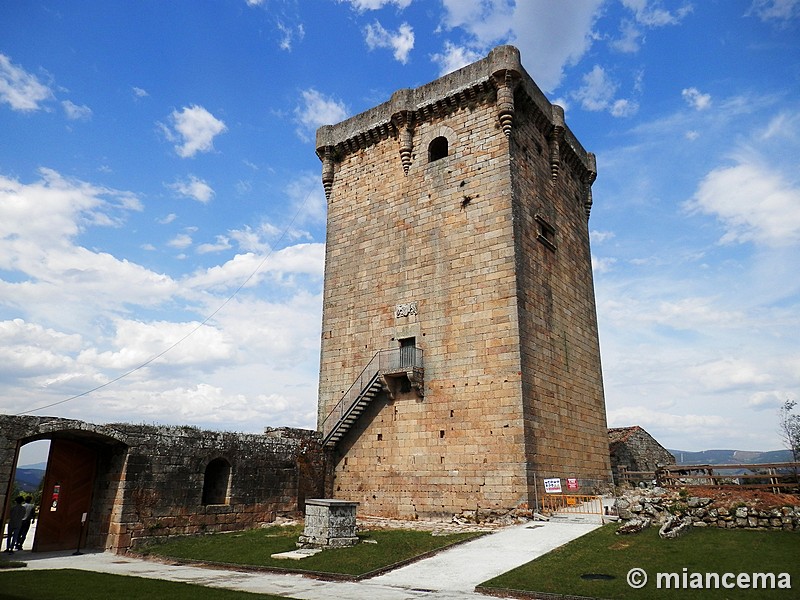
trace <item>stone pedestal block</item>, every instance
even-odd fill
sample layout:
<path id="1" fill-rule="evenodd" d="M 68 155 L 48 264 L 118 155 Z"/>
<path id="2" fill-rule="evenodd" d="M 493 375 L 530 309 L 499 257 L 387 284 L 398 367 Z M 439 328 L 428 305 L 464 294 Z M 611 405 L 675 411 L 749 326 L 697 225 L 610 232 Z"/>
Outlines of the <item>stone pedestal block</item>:
<path id="1" fill-rule="evenodd" d="M 329 499 L 307 499 L 304 532 L 300 537 L 297 545 L 302 548 L 315 547 L 326 547 L 331 548 L 352 546 L 358 543 L 358 538 L 356 534 L 356 510 L 359 502 Z"/>

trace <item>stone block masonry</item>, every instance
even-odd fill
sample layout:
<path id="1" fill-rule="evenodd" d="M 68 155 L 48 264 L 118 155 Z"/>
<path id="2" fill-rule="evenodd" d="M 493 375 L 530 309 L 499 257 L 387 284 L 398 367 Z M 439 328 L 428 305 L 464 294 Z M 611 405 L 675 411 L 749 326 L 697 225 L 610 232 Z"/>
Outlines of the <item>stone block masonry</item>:
<path id="1" fill-rule="evenodd" d="M 299 538 L 298 547 L 304 548 L 315 547 L 332 548 L 352 546 L 358 544 L 356 515 L 358 503 L 331 499 L 308 499 L 306 503 L 304 530 L 303 535 Z"/>
<path id="2" fill-rule="evenodd" d="M 621 520 L 630 522 L 635 520 L 661 523 L 672 517 L 683 520 L 695 527 L 713 527 L 729 529 L 741 528 L 748 529 L 768 529 L 790 531 L 800 531 L 800 508 L 795 501 L 791 503 L 767 503 L 763 501 L 753 500 L 744 501 L 732 499 L 736 497 L 736 490 L 728 487 L 718 498 L 689 496 L 676 490 L 632 491 L 616 499 L 615 508 Z"/>
<path id="3" fill-rule="evenodd" d="M 318 421 L 321 425 L 376 352 L 412 344 L 424 350 L 424 386 L 387 390 L 373 400 L 333 449 L 334 472 L 328 491 L 333 497 L 360 502 L 361 512 L 389 517 L 434 518 L 477 509 L 504 510 L 535 503 L 534 481 L 553 476 L 609 482 L 610 470 L 587 221 L 592 202 L 591 185 L 596 174 L 594 161 L 563 122 L 563 111 L 547 100 L 521 66 L 518 50 L 508 46 L 495 49 L 483 60 L 417 89 L 397 91 L 387 103 L 317 132 L 317 147 L 328 204 L 328 219 Z"/>
<path id="4" fill-rule="evenodd" d="M 122 552 L 148 541 L 169 536 L 241 530 L 269 523 L 281 516 L 295 517 L 302 514 L 306 497 L 321 497 L 324 478 L 324 459 L 316 432 L 293 429 L 267 429 L 263 435 L 207 431 L 192 427 L 121 424 L 96 425 L 80 421 L 42 417 L 16 417 L 0 415 L 0 487 L 8 490 L 19 446 L 35 439 L 51 439 L 51 450 L 46 481 L 60 486 L 58 511 L 41 511 L 35 544 L 51 549 L 75 547 L 75 539 L 59 534 L 84 512 L 88 513 L 84 547 Z M 76 448 L 88 455 L 89 475 L 82 481 L 74 480 L 70 454 Z"/>

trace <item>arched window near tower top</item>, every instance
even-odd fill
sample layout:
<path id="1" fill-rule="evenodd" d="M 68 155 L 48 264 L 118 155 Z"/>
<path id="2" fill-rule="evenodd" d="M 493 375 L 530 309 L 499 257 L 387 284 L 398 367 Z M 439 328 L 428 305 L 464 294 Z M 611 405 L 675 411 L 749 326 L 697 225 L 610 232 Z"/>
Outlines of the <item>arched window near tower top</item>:
<path id="1" fill-rule="evenodd" d="M 433 139 L 428 146 L 428 152 L 429 162 L 433 162 L 448 156 L 448 142 L 447 138 L 443 136 L 440 136 Z"/>

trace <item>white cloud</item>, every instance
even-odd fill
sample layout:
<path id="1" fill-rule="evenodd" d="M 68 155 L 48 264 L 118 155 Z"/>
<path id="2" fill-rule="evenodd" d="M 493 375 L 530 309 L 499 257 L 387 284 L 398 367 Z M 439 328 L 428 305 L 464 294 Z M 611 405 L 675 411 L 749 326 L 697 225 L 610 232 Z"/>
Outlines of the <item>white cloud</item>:
<path id="1" fill-rule="evenodd" d="M 294 179 L 287 187 L 286 191 L 294 216 L 293 222 L 298 225 L 314 224 L 324 225 L 326 221 L 327 209 L 327 202 L 323 190 L 319 184 L 319 176 L 309 173 Z"/>
<path id="2" fill-rule="evenodd" d="M 287 25 L 281 22 L 278 22 L 277 27 L 282 36 L 279 44 L 281 49 L 289 51 L 291 50 L 295 41 L 302 41 L 305 35 L 305 30 L 302 24 L 295 26 Z"/>
<path id="3" fill-rule="evenodd" d="M 231 248 L 230 239 L 229 237 L 222 235 L 217 235 L 215 243 L 212 244 L 208 243 L 199 245 L 196 251 L 200 254 L 204 254 L 223 251 Z"/>
<path id="4" fill-rule="evenodd" d="M 617 259 L 611 257 L 603 258 L 593 255 L 591 258 L 591 263 L 593 272 L 597 274 L 609 272 L 617 261 Z"/>
<path id="5" fill-rule="evenodd" d="M 185 249 L 191 245 L 193 241 L 191 236 L 185 233 L 177 235 L 167 242 L 167 246 L 181 250 Z"/>
<path id="6" fill-rule="evenodd" d="M 64 241 L 77 235 L 88 225 L 113 226 L 121 225 L 123 215 L 132 210 L 139 211 L 142 207 L 137 197 L 130 193 L 65 178 L 55 171 L 43 168 L 39 170 L 40 180 L 31 184 L 25 184 L 15 179 L 0 176 L 0 234 L 2 242 L 11 246 L 24 240 L 35 241 L 40 250 L 56 246 L 61 247 Z M 9 251 L 4 257 L 8 260 L 16 253 Z M 4 259 L 0 257 L 0 265 Z"/>
<path id="7" fill-rule="evenodd" d="M 514 3 L 508 0 L 444 0 L 445 13 L 442 24 L 445 29 L 463 28 L 473 39 L 457 45 L 447 40 L 444 52 L 433 56 L 434 62 L 440 65 L 440 74 L 450 72 L 475 60 L 499 43 L 511 43 L 519 47 L 523 62 L 533 78 L 546 93 L 558 87 L 565 66 L 577 63 L 591 45 L 593 37 L 592 29 L 604 0 L 563 0 L 556 11 L 549 0 L 527 0 Z"/>
<path id="8" fill-rule="evenodd" d="M 638 112 L 639 106 L 637 102 L 629 99 L 616 99 L 611 105 L 609 111 L 613 117 L 630 117 Z"/>
<path id="9" fill-rule="evenodd" d="M 575 98 L 579 100 L 584 109 L 592 111 L 601 111 L 607 109 L 610 105 L 616 92 L 618 85 L 614 83 L 601 66 L 595 65 L 592 70 L 583 77 L 583 86 L 574 93 Z"/>
<path id="10" fill-rule="evenodd" d="M 782 25 L 786 25 L 794 19 L 800 18 L 800 0 L 754 0 L 746 15 L 756 14 L 763 22 L 775 21 Z"/>
<path id="11" fill-rule="evenodd" d="M 0 176 L 0 269 L 13 275 L 0 277 L 0 305 L 33 322 L 46 326 L 76 331 L 85 326 L 96 327 L 97 315 L 107 310 L 123 310 L 124 303 L 155 306 L 177 291 L 175 282 L 165 275 L 151 271 L 125 259 L 118 259 L 107 252 L 90 250 L 78 244 L 78 240 L 91 227 L 122 227 L 131 211 L 142 210 L 138 199 L 130 193 L 65 178 L 53 170 L 41 169 L 39 180 L 28 183 Z"/>
<path id="12" fill-rule="evenodd" d="M 610 231 L 606 231 L 590 230 L 590 238 L 593 243 L 601 243 L 609 240 L 614 238 L 616 234 Z"/>
<path id="13" fill-rule="evenodd" d="M 651 407 L 640 405 L 629 405 L 620 408 L 612 409 L 607 412 L 608 427 L 622 427 L 636 425 L 642 426 L 646 430 L 663 444 L 674 449 L 692 450 L 696 448 L 703 448 L 709 441 L 713 443 L 725 438 L 719 431 L 734 431 L 735 420 L 718 414 L 702 414 L 678 412 L 666 412 L 662 410 L 655 410 Z M 692 448 L 675 448 L 671 443 L 676 440 L 681 440 L 679 444 L 693 444 Z"/>
<path id="14" fill-rule="evenodd" d="M 610 42 L 611 47 L 619 52 L 628 53 L 633 53 L 638 52 L 641 46 L 641 40 L 644 34 L 639 27 L 632 21 L 624 18 L 620 25 L 620 29 L 621 37 Z"/>
<path id="15" fill-rule="evenodd" d="M 692 5 L 687 3 L 673 12 L 663 8 L 661 0 L 622 0 L 622 4 L 634 13 L 635 18 L 637 22 L 650 27 L 659 27 L 669 25 L 677 25 L 689 14 L 693 11 Z"/>
<path id="16" fill-rule="evenodd" d="M 180 157 L 189 158 L 200 152 L 208 152 L 213 150 L 213 142 L 215 137 L 225 132 L 227 128 L 224 122 L 216 118 L 204 108 L 196 105 L 184 108 L 180 111 L 173 111 L 170 117 L 171 127 L 160 124 L 162 130 L 170 142 L 177 142 L 175 149 Z"/>
<path id="17" fill-rule="evenodd" d="M 729 424 L 730 420 L 718 415 L 678 414 L 672 414 L 653 410 L 643 406 L 629 406 L 608 412 L 608 423 L 610 427 L 620 427 L 638 424 L 646 428 L 655 425 L 677 432 L 689 432 L 712 427 L 722 427 Z"/>
<path id="18" fill-rule="evenodd" d="M 91 119 L 93 113 L 89 107 L 84 105 L 77 105 L 67 99 L 61 103 L 66 115 L 69 120 L 80 120 L 87 121 Z"/>
<path id="19" fill-rule="evenodd" d="M 747 406 L 757 411 L 770 410 L 774 410 L 776 413 L 786 400 L 797 400 L 797 395 L 794 391 L 778 390 L 772 390 L 754 393 L 747 402 Z"/>
<path id="20" fill-rule="evenodd" d="M 462 46 L 458 46 L 448 41 L 446 42 L 442 53 L 433 54 L 431 58 L 434 63 L 439 65 L 439 72 L 440 76 L 444 75 L 457 70 L 481 58 L 481 54 L 475 51 Z"/>
<path id="21" fill-rule="evenodd" d="M 341 3 L 345 3 L 350 4 L 352 8 L 360 12 L 363 12 L 369 10 L 377 10 L 389 5 L 394 5 L 399 9 L 405 9 L 411 4 L 412 0 L 337 0 Z"/>
<path id="22" fill-rule="evenodd" d="M 713 215 L 720 220 L 726 230 L 720 241 L 724 243 L 742 243 L 751 242 L 757 245 L 776 246 L 794 245 L 800 242 L 800 187 L 787 180 L 782 174 L 755 156 L 742 156 L 734 166 L 717 168 L 708 173 L 700 183 L 692 199 L 684 206 L 691 212 Z"/>
<path id="23" fill-rule="evenodd" d="M 139 87 L 134 86 L 130 89 L 132 89 L 133 93 L 136 98 L 141 98 L 148 97 L 149 93 L 145 90 L 143 88 L 139 88 Z"/>
<path id="24" fill-rule="evenodd" d="M 295 121 L 301 126 L 296 130 L 299 137 L 305 141 L 312 141 L 317 128 L 323 125 L 335 124 L 343 120 L 348 116 L 349 112 L 344 103 L 324 95 L 313 88 L 301 91 L 301 104 L 294 109 Z"/>
<path id="25" fill-rule="evenodd" d="M 448 29 L 459 27 L 468 31 L 474 38 L 474 43 L 481 47 L 482 51 L 496 44 L 499 40 L 507 39 L 513 28 L 514 20 L 514 4 L 506 0 L 491 0 L 487 1 L 477 0 L 444 0 L 445 13 L 443 25 Z"/>
<path id="26" fill-rule="evenodd" d="M 0 321 L 0 374 L 27 378 L 55 373 L 70 367 L 71 361 L 63 353 L 72 352 L 80 348 L 82 341 L 81 336 L 74 334 L 67 334 L 16 318 L 8 321 Z"/>
<path id="27" fill-rule="evenodd" d="M 704 388 L 715 391 L 722 391 L 736 389 L 740 389 L 744 387 L 750 388 L 772 383 L 772 376 L 768 373 L 763 371 L 755 364 L 749 360 L 741 358 L 727 357 L 705 362 L 689 369 L 695 378 Z"/>
<path id="28" fill-rule="evenodd" d="M 33 75 L 13 64 L 8 56 L 0 53 L 0 102 L 6 103 L 14 110 L 25 112 L 34 111 L 41 109 L 41 104 L 54 96 L 49 87 L 43 84 Z"/>
<path id="29" fill-rule="evenodd" d="M 168 187 L 174 190 L 181 195 L 192 198 L 204 204 L 208 204 L 215 194 L 214 190 L 204 181 L 191 174 L 187 179 L 170 184 Z"/>
<path id="30" fill-rule="evenodd" d="M 31 184 L 0 175 L 0 309 L 16 318 L 0 320 L 0 412 L 34 409 L 104 385 L 132 369 L 122 380 L 57 408 L 58 415 L 93 421 L 141 421 L 145 414 L 161 422 L 181 423 L 203 421 L 256 432 L 268 422 L 305 427 L 314 427 L 320 328 L 319 316 L 324 258 L 324 244 L 298 244 L 273 253 L 262 265 L 264 254 L 243 255 L 226 263 L 174 279 L 105 252 L 90 250 L 78 244 L 95 228 L 125 226 L 129 212 L 142 208 L 137 198 L 129 193 L 67 178 L 45 168 Z M 215 243 L 202 245 L 198 251 L 219 250 L 232 243 L 258 245 L 261 239 L 281 233 L 266 224 L 215 237 Z M 195 228 L 188 228 L 172 241 L 173 246 L 186 247 Z M 263 269 L 233 299 L 227 296 L 259 268 Z M 315 207 L 303 220 L 320 219 Z M 305 179 L 296 181 L 296 194 L 301 193 Z M 264 380 L 270 381 L 271 392 L 264 393 Z M 214 320 L 198 326 L 209 314 Z M 156 361 L 141 365 L 168 350 Z M 259 281 L 269 282 L 256 290 Z"/>
<path id="31" fill-rule="evenodd" d="M 550 0 L 521 0 L 515 3 L 510 0 L 444 0 L 445 13 L 442 24 L 445 29 L 461 28 L 473 38 L 458 45 L 448 41 L 445 52 L 435 55 L 434 61 L 440 65 L 440 73 L 444 74 L 473 61 L 498 43 L 511 43 L 519 47 L 525 67 L 544 92 L 551 92 L 560 86 L 565 68 L 577 64 L 600 36 L 594 30 L 594 25 L 603 12 L 604 0 L 562 0 L 555 11 Z M 623 19 L 620 24 L 620 39 L 610 41 L 612 47 L 621 52 L 632 53 L 639 50 L 643 37 L 642 29 L 679 24 L 692 10 L 690 3 L 671 11 L 663 8 L 661 2 L 645 0 L 626 0 L 622 3 L 632 12 L 631 18 Z M 631 114 L 633 105 L 630 100 L 617 106 L 619 116 Z M 468 60 L 459 60 L 457 50 L 472 57 Z"/>
<path id="32" fill-rule="evenodd" d="M 790 142 L 796 142 L 796 137 L 800 129 L 800 111 L 796 112 L 792 112 L 784 110 L 775 115 L 770 121 L 758 137 L 760 142 L 771 141 L 775 142 L 782 140 Z"/>
<path id="33" fill-rule="evenodd" d="M 571 95 L 580 102 L 583 109 L 591 111 L 607 111 L 614 117 L 628 117 L 638 112 L 638 103 L 629 99 L 615 99 L 618 86 L 601 66 L 595 65 L 592 70 L 583 77 L 583 85 Z"/>
<path id="34" fill-rule="evenodd" d="M 565 66 L 575 65 L 591 47 L 594 37 L 593 28 L 603 5 L 603 0 L 567 0 L 559 2 L 556 10 L 550 0 L 531 0 L 517 3 L 511 20 L 512 32 L 511 42 L 519 47 L 526 68 L 537 83 L 547 93 L 559 87 Z"/>
<path id="35" fill-rule="evenodd" d="M 228 359 L 233 353 L 232 343 L 223 333 L 209 324 L 201 325 L 197 322 L 179 322 L 159 321 L 145 322 L 123 319 L 118 319 L 115 323 L 115 334 L 111 342 L 113 350 L 99 352 L 93 347 L 80 353 L 77 362 L 89 365 L 94 369 L 105 370 L 128 370 L 139 366 L 171 347 L 168 357 L 158 359 L 171 365 L 198 365 L 209 364 Z M 191 335 L 191 343 L 177 343 Z"/>
<path id="36" fill-rule="evenodd" d="M 267 239 L 272 238 L 277 238 L 281 232 L 278 228 L 264 221 L 258 228 L 254 229 L 249 225 L 239 230 L 233 230 L 229 232 L 231 239 L 235 240 L 243 252 L 265 253 L 269 251 L 270 246 Z"/>
<path id="37" fill-rule="evenodd" d="M 322 276 L 324 269 L 324 244 L 311 243 L 309 244 L 296 244 L 265 255 L 250 252 L 236 255 L 225 263 L 197 272 L 185 281 L 188 286 L 199 290 L 229 288 L 235 288 L 246 283 L 246 287 L 256 286 L 265 278 L 280 279 L 285 276 L 306 275 L 318 278 Z"/>
<path id="38" fill-rule="evenodd" d="M 711 98 L 710 94 L 704 94 L 694 87 L 683 89 L 681 93 L 683 98 L 689 105 L 697 110 L 705 110 L 711 106 Z"/>
<path id="39" fill-rule="evenodd" d="M 173 213 L 170 213 L 164 217 L 156 220 L 156 222 L 163 225 L 168 224 L 172 222 L 176 219 L 177 219 L 177 215 Z"/>
<path id="40" fill-rule="evenodd" d="M 369 49 L 372 50 L 376 48 L 388 48 L 392 49 L 394 58 L 403 64 L 407 64 L 409 55 L 414 46 L 415 39 L 412 27 L 407 23 L 402 23 L 396 33 L 388 32 L 377 20 L 372 24 L 367 25 L 365 29 L 365 40 Z"/>

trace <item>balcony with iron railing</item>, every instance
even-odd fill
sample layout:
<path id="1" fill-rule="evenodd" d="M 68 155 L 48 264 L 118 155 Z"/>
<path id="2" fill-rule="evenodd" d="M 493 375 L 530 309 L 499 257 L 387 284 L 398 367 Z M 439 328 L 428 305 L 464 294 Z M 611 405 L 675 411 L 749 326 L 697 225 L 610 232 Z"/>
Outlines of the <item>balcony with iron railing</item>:
<path id="1" fill-rule="evenodd" d="M 325 445 L 330 446 L 334 445 L 358 418 L 368 403 L 382 391 L 386 390 L 392 399 L 397 392 L 410 391 L 412 387 L 416 390 L 420 397 L 424 396 L 424 382 L 423 353 L 422 349 L 414 346 L 403 346 L 399 348 L 380 350 L 374 355 L 339 401 L 322 421 L 319 426 Z"/>

